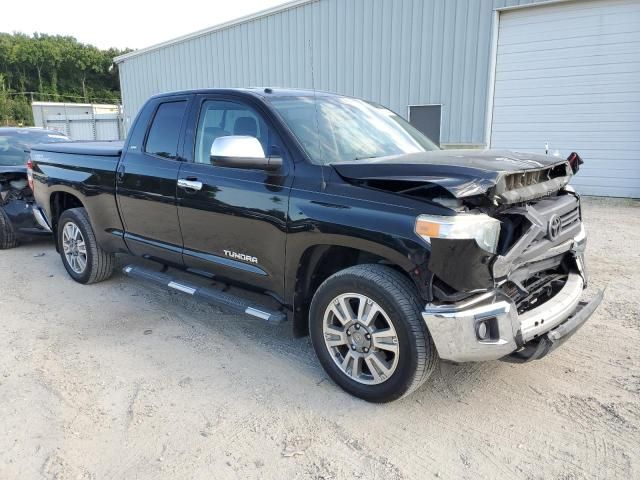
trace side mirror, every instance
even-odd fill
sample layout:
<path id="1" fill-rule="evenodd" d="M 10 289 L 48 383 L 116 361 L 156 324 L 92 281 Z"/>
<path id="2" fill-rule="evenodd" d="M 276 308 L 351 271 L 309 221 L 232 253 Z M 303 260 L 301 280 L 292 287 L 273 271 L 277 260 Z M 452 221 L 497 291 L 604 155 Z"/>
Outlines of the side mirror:
<path id="1" fill-rule="evenodd" d="M 211 163 L 216 165 L 233 168 L 237 168 L 254 169 L 272 171 L 279 170 L 282 166 L 282 157 L 266 157 L 261 144 L 257 138 L 249 136 L 225 136 L 216 138 L 211 146 L 210 157 Z"/>

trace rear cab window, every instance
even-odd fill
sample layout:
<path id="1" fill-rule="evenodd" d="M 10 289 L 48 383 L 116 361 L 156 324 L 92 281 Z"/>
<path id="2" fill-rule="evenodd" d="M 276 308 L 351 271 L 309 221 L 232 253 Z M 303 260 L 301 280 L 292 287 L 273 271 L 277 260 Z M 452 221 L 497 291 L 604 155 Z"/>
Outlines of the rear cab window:
<path id="1" fill-rule="evenodd" d="M 187 100 L 181 100 L 161 103 L 157 109 L 150 127 L 145 145 L 144 151 L 148 154 L 170 159 L 178 159 L 178 144 L 181 127 L 187 104 Z"/>

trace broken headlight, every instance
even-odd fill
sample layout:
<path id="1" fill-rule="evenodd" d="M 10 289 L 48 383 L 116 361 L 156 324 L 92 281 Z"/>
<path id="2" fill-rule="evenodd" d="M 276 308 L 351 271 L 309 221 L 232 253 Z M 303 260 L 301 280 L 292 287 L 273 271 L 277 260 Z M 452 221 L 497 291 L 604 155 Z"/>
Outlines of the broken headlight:
<path id="1" fill-rule="evenodd" d="M 495 253 L 497 248 L 500 231 L 500 223 L 497 219 L 492 218 L 485 214 L 462 214 L 451 216 L 426 215 L 417 216 L 415 228 L 416 233 L 429 243 L 431 238 L 454 239 L 474 239 L 480 248 L 491 253 Z"/>

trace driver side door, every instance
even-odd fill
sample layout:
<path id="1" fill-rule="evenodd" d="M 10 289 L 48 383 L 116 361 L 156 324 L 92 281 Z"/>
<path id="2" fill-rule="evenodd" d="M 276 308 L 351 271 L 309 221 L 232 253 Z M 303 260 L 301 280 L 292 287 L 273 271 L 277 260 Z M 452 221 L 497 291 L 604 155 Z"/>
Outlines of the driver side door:
<path id="1" fill-rule="evenodd" d="M 184 243 L 183 262 L 187 268 L 207 272 L 239 284 L 249 285 L 282 295 L 283 289 L 288 204 L 293 170 L 293 165 L 278 135 L 263 113 L 240 99 L 217 96 L 203 96 L 197 100 L 192 124 L 195 128 L 194 143 L 186 147 L 185 156 L 191 160 L 182 164 L 179 174 L 177 197 L 178 213 Z M 211 148 L 216 139 L 231 136 L 255 137 L 259 140 L 265 155 L 275 152 L 283 157 L 283 166 L 276 171 L 221 166 L 212 160 Z"/>

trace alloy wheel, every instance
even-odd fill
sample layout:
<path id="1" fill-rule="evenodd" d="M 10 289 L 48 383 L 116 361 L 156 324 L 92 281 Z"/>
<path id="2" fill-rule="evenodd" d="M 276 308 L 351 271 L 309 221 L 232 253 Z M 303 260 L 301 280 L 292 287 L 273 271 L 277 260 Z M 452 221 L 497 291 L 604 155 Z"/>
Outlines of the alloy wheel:
<path id="1" fill-rule="evenodd" d="M 323 336 L 325 344 L 335 363 L 346 376 L 362 384 L 373 385 L 382 383 L 389 379 L 396 370 L 400 353 L 397 334 L 391 319 L 378 303 L 365 295 L 353 293 L 345 293 L 334 298 L 326 308 L 323 320 Z"/>
<path id="2" fill-rule="evenodd" d="M 67 222 L 63 227 L 62 236 L 62 244 L 63 250 L 67 263 L 74 272 L 81 275 L 85 270 L 87 265 L 87 253 L 85 241 L 81 231 L 75 223 L 71 222 Z"/>

